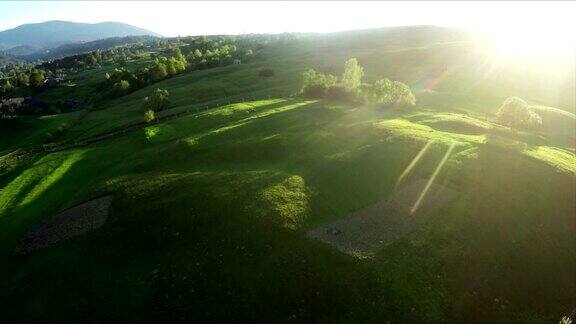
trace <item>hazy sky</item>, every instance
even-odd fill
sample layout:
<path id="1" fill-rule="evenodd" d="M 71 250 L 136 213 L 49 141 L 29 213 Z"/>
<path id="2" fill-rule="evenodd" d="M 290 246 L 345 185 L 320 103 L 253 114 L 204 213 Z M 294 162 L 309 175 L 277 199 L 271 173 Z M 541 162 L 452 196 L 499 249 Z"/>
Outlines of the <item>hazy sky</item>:
<path id="1" fill-rule="evenodd" d="M 572 2 L 459 2 L 330 2 L 326 1 L 314 2 L 171 2 L 104 1 L 100 2 L 76 1 L 55 2 L 47 1 L 36 2 L 28 1 L 12 2 L 0 1 L 0 30 L 12 28 L 22 24 L 54 20 L 67 20 L 81 22 L 119 21 L 145 28 L 166 36 L 210 34 L 268 33 L 313 31 L 320 32 L 380 27 L 396 25 L 414 25 L 425 24 L 470 27 L 495 32 L 504 28 L 508 31 L 521 32 L 525 30 L 538 31 L 544 25 L 544 30 L 565 33 L 576 30 L 576 3 Z"/>

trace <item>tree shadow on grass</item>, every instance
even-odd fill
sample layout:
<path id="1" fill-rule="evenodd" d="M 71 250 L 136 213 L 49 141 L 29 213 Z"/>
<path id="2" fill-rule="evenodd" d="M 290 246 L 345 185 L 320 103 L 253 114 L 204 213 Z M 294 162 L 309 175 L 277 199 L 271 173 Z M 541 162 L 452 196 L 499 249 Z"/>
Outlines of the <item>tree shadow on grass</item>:
<path id="1" fill-rule="evenodd" d="M 126 320 L 137 318 L 223 320 L 231 316 L 246 320 L 287 318 L 296 312 L 302 319 L 352 317 L 354 311 L 367 311 L 375 317 L 393 316 L 394 310 L 382 305 L 383 288 L 355 262 L 302 239 L 292 232 L 279 229 L 274 225 L 276 221 L 261 221 L 267 214 L 245 205 L 259 188 L 274 186 L 285 179 L 287 175 L 272 172 L 219 172 L 169 176 L 164 181 L 153 175 L 133 175 L 133 180 L 141 181 L 148 191 L 136 188 L 118 196 L 112 222 L 94 233 L 17 260 L 9 260 L 5 269 L 9 285 L 2 295 L 5 306 L 9 306 L 6 319 L 25 315 L 29 319 L 73 319 Z M 45 192 L 24 208 L 28 210 L 48 206 L 65 205 L 77 202 L 79 196 L 70 193 L 77 189 L 89 195 L 89 188 L 75 188 L 69 185 L 86 176 L 87 163 L 98 156 L 87 154 L 83 164 L 74 165 L 57 183 L 53 191 Z M 368 302 L 375 300 L 380 303 L 371 306 Z M 149 183 L 154 179 L 160 180 L 159 184 Z"/>
<path id="2" fill-rule="evenodd" d="M 302 321 L 404 318 L 408 307 L 394 301 L 389 290 L 364 264 L 303 238 L 297 232 L 280 228 L 284 203 L 283 187 L 288 191 L 292 186 L 286 180 L 296 175 L 302 178 L 306 187 L 317 186 L 324 189 L 331 185 L 345 187 L 328 197 L 330 202 L 347 195 L 345 186 L 355 182 L 359 187 L 374 189 L 373 185 L 364 185 L 375 173 L 361 170 L 383 170 L 385 160 L 373 159 L 383 151 L 370 149 L 368 154 L 355 154 L 341 165 L 325 156 L 335 148 L 313 149 L 324 136 L 321 129 L 330 124 L 333 133 L 346 128 L 346 119 L 340 119 L 346 111 L 333 111 L 293 109 L 246 120 L 235 120 L 222 126 L 236 126 L 204 138 L 195 150 L 171 147 L 161 152 L 162 145 L 152 148 L 159 159 L 148 165 L 157 173 L 136 172 L 126 160 L 151 158 L 151 151 L 126 154 L 117 140 L 98 145 L 105 153 L 88 150 L 81 163 L 74 164 L 49 190 L 43 192 L 19 212 L 37 220 L 44 211 L 56 212 L 58 208 L 76 204 L 93 193 L 92 186 L 121 174 L 129 174 L 128 188 L 103 187 L 116 192 L 110 222 L 97 231 L 18 261 L 10 260 L 5 274 L 12 284 L 6 292 L 9 319 L 27 313 L 30 319 L 64 319 L 129 320 L 134 318 L 217 320 L 236 319 L 250 321 L 260 320 L 281 321 L 292 318 Z M 264 172 L 250 172 L 241 168 L 257 169 L 255 161 L 273 150 L 274 145 L 281 150 L 285 136 L 291 137 L 292 149 L 262 163 Z M 105 166 L 127 163 L 120 168 L 101 175 L 91 173 L 98 161 Z M 302 151 L 297 147 L 306 141 L 292 141 L 312 134 L 316 137 Z M 253 156 L 243 160 L 242 147 L 254 147 Z M 338 172 L 347 173 L 346 179 L 330 183 L 327 178 L 340 178 Z M 350 148 L 360 146 L 365 139 L 351 140 Z M 357 138 L 354 132 L 341 135 Z M 361 172 L 361 182 L 354 172 Z M 331 143 L 337 146 L 342 137 Z M 256 201 L 262 197 L 268 197 L 267 201 Z M 259 155 L 264 147 L 270 150 Z M 373 191 L 361 190 L 358 195 Z M 278 109 L 287 103 L 277 103 Z"/>
<path id="3" fill-rule="evenodd" d="M 201 113 L 195 116 L 188 116 L 183 118 L 191 119 L 193 123 L 186 123 L 186 119 L 154 125 L 158 129 L 154 132 L 157 139 L 152 138 L 150 150 L 161 151 L 166 154 L 174 154 L 188 159 L 191 152 L 207 151 L 214 151 L 210 145 L 237 143 L 248 140 L 253 140 L 255 135 L 268 131 L 270 127 L 267 123 L 279 127 L 278 119 L 284 119 L 289 120 L 290 112 L 307 108 L 315 102 L 293 99 L 267 105 L 241 109 L 229 115 L 213 115 L 212 112 Z M 263 126 L 263 129 L 256 129 L 255 125 Z"/>
<path id="4" fill-rule="evenodd" d="M 3 206 L 2 215 L 7 216 L 15 214 L 18 208 L 18 207 L 32 190 L 43 181 L 43 177 L 47 176 L 50 174 L 42 176 L 33 174 L 33 169 L 40 169 L 39 172 L 44 168 L 56 169 L 63 160 L 56 160 L 44 155 L 37 155 L 28 160 L 22 161 L 13 169 L 3 175 L 0 184 L 2 191 L 0 191 L 4 195 L 13 195 L 10 204 Z M 8 199 L 6 196 L 3 199 Z"/>

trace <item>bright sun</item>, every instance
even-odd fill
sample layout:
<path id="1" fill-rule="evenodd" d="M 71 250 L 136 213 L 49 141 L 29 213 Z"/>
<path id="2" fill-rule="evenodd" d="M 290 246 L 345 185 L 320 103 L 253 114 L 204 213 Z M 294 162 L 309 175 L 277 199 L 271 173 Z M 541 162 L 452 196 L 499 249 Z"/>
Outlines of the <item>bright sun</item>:
<path id="1" fill-rule="evenodd" d="M 522 24 L 522 27 L 510 26 L 504 26 L 488 30 L 489 37 L 494 41 L 496 47 L 502 56 L 513 58 L 524 58 L 551 59 L 565 57 L 574 58 L 576 51 L 576 31 L 571 28 L 560 28 L 544 21 L 533 22 L 533 25 Z"/>

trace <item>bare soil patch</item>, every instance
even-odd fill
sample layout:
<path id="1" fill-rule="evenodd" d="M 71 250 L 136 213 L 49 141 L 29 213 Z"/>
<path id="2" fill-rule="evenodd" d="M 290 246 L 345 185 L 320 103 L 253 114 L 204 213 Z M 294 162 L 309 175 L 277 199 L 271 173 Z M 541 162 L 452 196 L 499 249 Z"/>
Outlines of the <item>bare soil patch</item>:
<path id="1" fill-rule="evenodd" d="M 417 210 L 411 214 L 412 208 L 425 187 L 427 181 L 422 179 L 405 185 L 386 199 L 335 222 L 310 230 L 307 236 L 321 241 L 333 246 L 344 253 L 359 257 L 368 257 L 411 231 L 426 220 L 433 210 L 443 206 L 455 198 L 458 193 L 454 190 L 438 184 L 432 184 L 427 194 Z"/>
<path id="2" fill-rule="evenodd" d="M 36 250 L 50 246 L 54 244 L 96 229 L 102 226 L 106 221 L 112 200 L 112 196 L 104 196 L 86 202 L 66 210 L 41 222 L 36 228 L 28 232 L 14 251 L 15 255 L 27 254 Z"/>

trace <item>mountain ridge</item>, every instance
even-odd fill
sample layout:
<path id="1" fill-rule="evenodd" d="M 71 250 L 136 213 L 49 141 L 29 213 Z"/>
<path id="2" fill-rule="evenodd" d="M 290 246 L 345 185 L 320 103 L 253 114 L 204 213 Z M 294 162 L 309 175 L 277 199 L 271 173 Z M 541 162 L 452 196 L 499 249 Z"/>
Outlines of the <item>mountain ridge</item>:
<path id="1" fill-rule="evenodd" d="M 24 24 L 8 30 L 0 31 L 0 46 L 8 48 L 22 46 L 29 46 L 45 48 L 54 47 L 71 43 L 80 43 L 93 41 L 112 37 L 141 36 L 146 35 L 160 37 L 161 35 L 139 27 L 123 23 L 110 21 L 97 23 L 83 23 L 59 20 L 53 20 L 37 23 Z"/>

